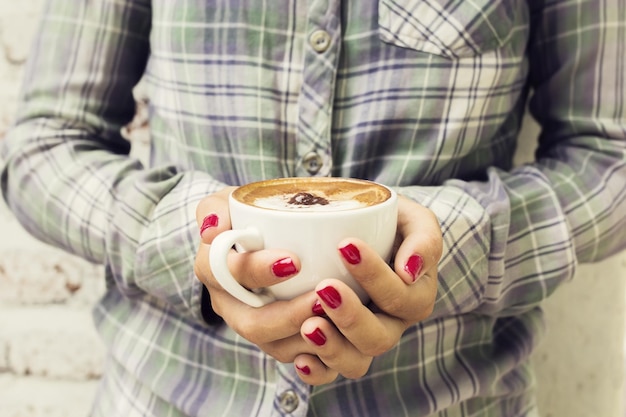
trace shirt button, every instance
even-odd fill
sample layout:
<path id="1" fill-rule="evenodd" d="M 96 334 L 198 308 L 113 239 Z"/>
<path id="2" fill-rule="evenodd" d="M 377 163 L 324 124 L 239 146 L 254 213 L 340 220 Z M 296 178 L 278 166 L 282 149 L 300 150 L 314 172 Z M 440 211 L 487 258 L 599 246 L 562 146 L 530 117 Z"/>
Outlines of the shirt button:
<path id="1" fill-rule="evenodd" d="M 319 172 L 322 167 L 323 163 L 321 156 L 315 152 L 310 152 L 303 156 L 302 162 L 305 169 L 310 175 L 314 175 Z"/>
<path id="2" fill-rule="evenodd" d="M 288 390 L 280 394 L 279 401 L 279 405 L 282 411 L 286 413 L 292 413 L 297 408 L 299 404 L 299 400 L 297 394 L 292 390 Z"/>
<path id="3" fill-rule="evenodd" d="M 314 50 L 320 53 L 325 52 L 329 48 L 331 41 L 331 37 L 326 31 L 322 30 L 315 30 L 310 36 L 309 40 L 310 44 Z"/>

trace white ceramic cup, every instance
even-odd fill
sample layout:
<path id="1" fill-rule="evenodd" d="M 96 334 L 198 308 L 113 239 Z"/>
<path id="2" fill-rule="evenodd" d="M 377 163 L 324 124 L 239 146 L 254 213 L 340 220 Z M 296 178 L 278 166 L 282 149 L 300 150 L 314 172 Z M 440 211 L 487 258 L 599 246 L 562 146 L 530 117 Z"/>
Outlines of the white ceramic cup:
<path id="1" fill-rule="evenodd" d="M 232 229 L 221 233 L 212 241 L 209 259 L 213 274 L 222 287 L 237 299 L 256 308 L 277 300 L 288 300 L 313 289 L 321 281 L 328 278 L 340 279 L 352 288 L 364 303 L 369 297 L 348 272 L 341 260 L 338 245 L 345 237 L 359 238 L 373 247 L 383 259 L 389 260 L 395 239 L 397 222 L 397 194 L 389 188 L 369 181 L 342 178 L 281 178 L 248 184 L 234 190 L 228 198 Z M 260 250 L 266 248 L 282 248 L 293 252 L 300 259 L 301 267 L 298 273 L 285 281 L 257 291 L 250 291 L 239 284 L 228 269 L 226 257 L 234 245 L 238 252 Z M 320 197 L 317 204 L 291 204 L 287 202 L 295 196 L 296 200 L 311 200 L 310 196 Z"/>

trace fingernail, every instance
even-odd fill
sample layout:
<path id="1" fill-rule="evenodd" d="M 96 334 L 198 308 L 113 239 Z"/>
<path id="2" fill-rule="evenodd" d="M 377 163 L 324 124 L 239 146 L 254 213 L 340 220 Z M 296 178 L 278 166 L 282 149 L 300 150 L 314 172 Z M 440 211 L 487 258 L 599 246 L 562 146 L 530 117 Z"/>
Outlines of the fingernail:
<path id="1" fill-rule="evenodd" d="M 215 214 L 208 214 L 203 220 L 203 222 L 200 229 L 200 236 L 207 229 L 211 227 L 215 227 L 218 226 L 219 220 L 218 216 Z"/>
<path id="2" fill-rule="evenodd" d="M 314 305 L 313 304 L 312 310 L 313 314 L 318 315 L 316 316 L 321 316 L 325 315 L 325 312 L 321 304 L 317 299 Z"/>
<path id="3" fill-rule="evenodd" d="M 310 375 L 311 371 L 309 367 L 305 365 L 306 366 L 299 367 L 301 366 L 296 365 L 296 367 L 302 374 L 306 375 Z"/>
<path id="4" fill-rule="evenodd" d="M 421 271 L 424 262 L 422 257 L 419 255 L 412 255 L 408 260 L 403 269 L 412 277 L 412 281 L 414 282 Z"/>
<path id="5" fill-rule="evenodd" d="M 298 272 L 296 267 L 293 262 L 291 258 L 284 258 L 277 261 L 273 264 L 271 268 L 274 275 L 278 277 L 286 277 L 294 274 Z"/>
<path id="6" fill-rule="evenodd" d="M 349 263 L 353 265 L 360 263 L 361 259 L 360 253 L 357 247 L 353 244 L 349 244 L 339 249 L 342 255 L 346 260 Z"/>
<path id="7" fill-rule="evenodd" d="M 309 339 L 316 345 L 318 346 L 322 346 L 326 343 L 326 338 L 322 331 L 318 328 L 317 328 L 312 332 L 304 335 Z"/>
<path id="8" fill-rule="evenodd" d="M 341 304 L 342 301 L 340 293 L 332 286 L 328 286 L 316 292 L 319 296 L 324 302 L 327 305 L 331 308 L 334 309 L 338 308 Z"/>

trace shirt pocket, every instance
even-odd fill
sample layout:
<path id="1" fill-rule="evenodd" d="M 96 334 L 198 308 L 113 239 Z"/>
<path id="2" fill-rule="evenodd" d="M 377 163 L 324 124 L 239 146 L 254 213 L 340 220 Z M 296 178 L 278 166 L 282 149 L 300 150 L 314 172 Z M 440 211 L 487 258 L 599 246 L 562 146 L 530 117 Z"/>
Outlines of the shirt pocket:
<path id="1" fill-rule="evenodd" d="M 472 1 L 458 0 L 380 0 L 378 6 L 379 36 L 384 42 L 453 59 L 463 57 L 476 56 L 505 45 L 513 34 L 514 20 L 515 0 L 476 0 Z"/>

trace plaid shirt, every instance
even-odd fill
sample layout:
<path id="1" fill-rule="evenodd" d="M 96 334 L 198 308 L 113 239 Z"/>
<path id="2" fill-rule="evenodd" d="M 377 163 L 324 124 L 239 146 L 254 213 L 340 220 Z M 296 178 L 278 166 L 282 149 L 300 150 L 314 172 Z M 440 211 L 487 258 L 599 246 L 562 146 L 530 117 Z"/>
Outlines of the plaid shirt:
<path id="1" fill-rule="evenodd" d="M 504 1 L 382 0 L 273 0 L 94 0 L 90 2 L 49 0 L 28 68 L 22 104 L 16 124 L 2 143 L 4 196 L 25 227 L 38 238 L 105 266 L 108 291 L 95 310 L 96 324 L 110 351 L 93 413 L 97 416 L 427 416 L 524 416 L 533 414 L 533 379 L 527 360 L 542 331 L 541 301 L 575 273 L 576 263 L 597 261 L 626 247 L 626 2 L 622 0 L 508 0 Z M 224 325 L 206 323 L 201 314 L 202 287 L 192 272 L 199 237 L 194 214 L 199 199 L 223 187 L 271 177 L 311 175 L 358 177 L 385 183 L 436 212 L 445 236 L 438 297 L 432 317 L 408 329 L 396 347 L 374 360 L 367 375 L 355 381 L 341 378 L 330 384 L 312 388 L 299 380 L 291 364 L 279 364 Z M 134 115 L 132 88 L 143 77 L 150 100 L 151 156 L 147 167 L 128 156 L 130 146 L 119 131 Z M 530 111 L 542 127 L 535 163 L 513 168 L 512 158 L 528 97 Z"/>

